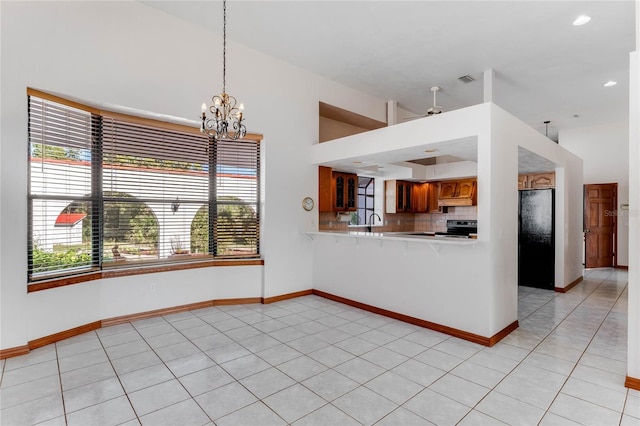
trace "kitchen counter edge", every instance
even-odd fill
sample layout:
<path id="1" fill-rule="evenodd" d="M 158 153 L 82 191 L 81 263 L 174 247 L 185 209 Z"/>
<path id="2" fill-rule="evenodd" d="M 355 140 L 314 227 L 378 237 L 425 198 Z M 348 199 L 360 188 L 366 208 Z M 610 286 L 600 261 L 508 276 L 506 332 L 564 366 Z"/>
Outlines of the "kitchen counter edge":
<path id="1" fill-rule="evenodd" d="M 400 241 L 434 244 L 465 245 L 470 246 L 476 246 L 479 240 L 471 238 L 467 239 L 443 237 L 439 237 L 424 235 L 408 235 L 403 232 L 373 232 L 347 231 L 305 231 L 304 234 L 312 239 L 316 235 L 325 236 L 345 237 L 354 238 L 364 238 L 382 240 Z"/>

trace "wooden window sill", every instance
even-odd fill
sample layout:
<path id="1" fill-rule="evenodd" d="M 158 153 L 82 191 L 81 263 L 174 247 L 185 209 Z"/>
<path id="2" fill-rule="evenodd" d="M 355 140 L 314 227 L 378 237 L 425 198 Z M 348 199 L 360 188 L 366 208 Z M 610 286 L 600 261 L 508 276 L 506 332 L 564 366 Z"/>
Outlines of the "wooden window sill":
<path id="1" fill-rule="evenodd" d="M 77 275 L 53 278 L 29 283 L 27 289 L 28 293 L 39 291 L 96 280 L 101 279 L 154 273 L 210 267 L 233 266 L 245 266 L 264 265 L 264 260 L 260 258 L 252 258 L 246 259 L 237 258 L 233 259 L 210 259 L 202 261 L 196 261 L 184 263 L 177 263 L 157 264 L 150 266 L 133 266 L 129 268 L 113 268 L 100 271 L 92 271 Z"/>

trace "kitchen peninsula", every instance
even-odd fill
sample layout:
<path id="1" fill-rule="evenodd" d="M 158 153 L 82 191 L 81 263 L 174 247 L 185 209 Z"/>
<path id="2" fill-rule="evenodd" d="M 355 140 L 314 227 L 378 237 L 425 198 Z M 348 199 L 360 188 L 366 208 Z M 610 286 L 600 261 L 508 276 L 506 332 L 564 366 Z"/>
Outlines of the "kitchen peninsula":
<path id="1" fill-rule="evenodd" d="M 517 226 L 518 174 L 534 171 L 526 168 L 537 163 L 556 169 L 556 247 L 555 270 L 557 287 L 565 287 L 581 278 L 581 228 L 580 224 L 582 184 L 582 161 L 491 102 L 470 107 L 338 139 L 313 146 L 312 160 L 315 165 L 355 173 L 357 165 L 382 171 L 384 179 L 441 181 L 477 176 L 477 239 L 432 238 L 398 234 L 318 231 L 318 224 L 305 232 L 313 247 L 313 287 L 318 294 L 388 315 L 485 345 L 492 345 L 517 327 Z M 471 157 L 457 164 L 427 166 L 427 176 L 416 176 L 409 160 L 425 157 L 427 152 Z M 456 167 L 464 169 L 471 162 L 475 174 L 457 171 Z"/>

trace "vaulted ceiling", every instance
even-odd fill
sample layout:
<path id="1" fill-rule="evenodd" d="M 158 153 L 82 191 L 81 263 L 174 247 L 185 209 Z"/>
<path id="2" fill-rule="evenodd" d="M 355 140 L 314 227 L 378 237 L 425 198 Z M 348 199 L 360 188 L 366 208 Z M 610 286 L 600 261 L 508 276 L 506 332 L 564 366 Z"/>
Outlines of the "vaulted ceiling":
<path id="1" fill-rule="evenodd" d="M 635 49 L 635 1 L 307 1 L 229 1 L 227 5 L 229 38 L 346 85 L 385 99 L 398 101 L 400 106 L 416 114 L 424 114 L 432 103 L 431 86 L 439 85 L 438 103 L 447 111 L 483 102 L 483 71 L 491 68 L 495 71 L 494 102 L 544 133 L 546 120 L 550 120 L 549 132 L 552 137 L 558 130 L 624 120 L 628 117 L 629 53 Z M 144 1 L 143 3 L 216 32 L 221 32 L 221 1 Z M 577 16 L 585 14 L 593 19 L 582 27 L 571 25 Z M 466 84 L 457 79 L 468 74 L 476 80 Z M 611 79 L 618 85 L 607 88 L 602 85 Z"/>

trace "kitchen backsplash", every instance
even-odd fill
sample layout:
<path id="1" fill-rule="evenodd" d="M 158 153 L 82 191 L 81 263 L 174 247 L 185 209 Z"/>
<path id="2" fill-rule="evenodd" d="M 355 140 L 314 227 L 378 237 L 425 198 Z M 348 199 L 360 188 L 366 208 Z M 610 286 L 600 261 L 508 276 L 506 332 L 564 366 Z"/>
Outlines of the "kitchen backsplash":
<path id="1" fill-rule="evenodd" d="M 477 206 L 461 206 L 457 207 L 448 207 L 448 213 L 408 213 L 386 214 L 384 216 L 385 226 L 376 226 L 375 230 L 379 232 L 432 231 L 439 232 L 443 232 L 447 230 L 446 224 L 447 220 L 477 220 Z M 319 222 L 319 230 L 328 231 L 344 231 L 348 230 L 348 222 L 341 222 L 337 220 L 335 213 L 327 212 L 320 213 Z"/>
<path id="2" fill-rule="evenodd" d="M 428 231 L 443 232 L 447 231 L 447 220 L 477 220 L 477 206 L 460 206 L 456 207 L 448 207 L 448 213 L 438 214 L 415 214 L 414 222 L 415 230 L 418 231 Z"/>

